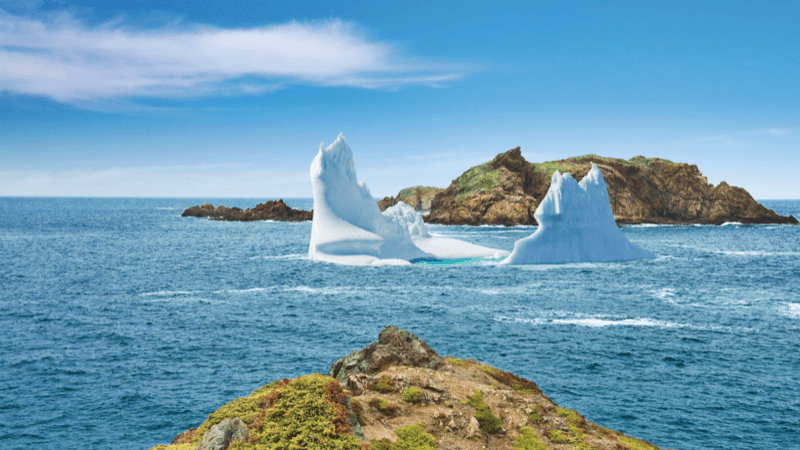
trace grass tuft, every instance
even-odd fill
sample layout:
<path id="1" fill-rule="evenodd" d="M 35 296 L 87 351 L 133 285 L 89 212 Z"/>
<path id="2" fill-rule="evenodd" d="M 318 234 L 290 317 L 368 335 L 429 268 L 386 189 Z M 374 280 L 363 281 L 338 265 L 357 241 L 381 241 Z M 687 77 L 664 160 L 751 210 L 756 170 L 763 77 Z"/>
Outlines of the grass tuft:
<path id="1" fill-rule="evenodd" d="M 502 429 L 502 422 L 497 416 L 493 414 L 489 407 L 484 402 L 480 391 L 476 389 L 471 397 L 468 398 L 467 404 L 478 409 L 474 415 L 480 426 L 481 431 L 486 434 L 494 434 L 500 432 Z"/>
<path id="2" fill-rule="evenodd" d="M 404 402 L 409 403 L 418 403 L 422 402 L 423 398 L 423 394 L 420 390 L 413 386 L 410 386 L 403 392 L 401 398 Z"/>
<path id="3" fill-rule="evenodd" d="M 514 442 L 514 450 L 547 450 L 547 448 L 532 428 L 523 425 L 519 434 Z"/>

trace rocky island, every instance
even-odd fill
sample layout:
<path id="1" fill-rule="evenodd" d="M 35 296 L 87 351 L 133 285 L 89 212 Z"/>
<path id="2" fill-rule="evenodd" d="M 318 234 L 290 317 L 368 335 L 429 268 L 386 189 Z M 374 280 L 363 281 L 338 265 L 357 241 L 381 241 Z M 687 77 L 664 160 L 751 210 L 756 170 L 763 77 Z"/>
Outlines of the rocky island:
<path id="1" fill-rule="evenodd" d="M 255 208 L 243 210 L 237 207 L 226 207 L 222 205 L 215 207 L 209 203 L 204 204 L 199 206 L 195 205 L 188 208 L 180 215 L 183 217 L 205 217 L 211 220 L 234 221 L 262 221 L 266 220 L 295 222 L 312 220 L 314 211 L 296 210 L 288 206 L 281 199 L 276 201 L 271 200 L 264 203 L 258 204 Z"/>
<path id="2" fill-rule="evenodd" d="M 400 202 L 404 203 L 418 211 L 429 212 L 431 208 L 431 204 L 436 195 L 445 189 L 427 186 L 414 186 L 416 187 L 407 188 L 400 191 L 396 197 L 385 197 L 377 203 L 382 211 Z"/>
<path id="3" fill-rule="evenodd" d="M 717 186 L 710 185 L 695 165 L 676 163 L 663 159 L 638 156 L 627 160 L 598 156 L 593 154 L 542 163 L 531 163 L 524 160 L 519 147 L 497 155 L 493 160 L 471 168 L 454 180 L 448 188 L 435 194 L 425 222 L 450 225 L 535 225 L 534 212 L 547 192 L 554 172 L 569 173 L 579 182 L 589 171 L 593 162 L 599 167 L 607 184 L 613 214 L 618 225 L 647 223 L 662 224 L 709 224 L 718 225 L 728 222 L 739 222 L 743 224 L 798 224 L 796 217 L 780 215 L 758 203 L 742 188 L 730 186 L 724 181 Z"/>
<path id="4" fill-rule="evenodd" d="M 181 433 L 168 445 L 158 445 L 150 450 L 340 449 L 345 450 L 453 450 L 468 449 L 547 450 L 658 450 L 656 446 L 588 421 L 576 411 L 559 407 L 531 381 L 476 361 L 440 356 L 417 336 L 390 325 L 380 332 L 378 341 L 333 363 L 327 376 L 316 374 L 275 381 L 260 388 L 248 396 L 236 399 L 212 413 L 200 426 Z"/>

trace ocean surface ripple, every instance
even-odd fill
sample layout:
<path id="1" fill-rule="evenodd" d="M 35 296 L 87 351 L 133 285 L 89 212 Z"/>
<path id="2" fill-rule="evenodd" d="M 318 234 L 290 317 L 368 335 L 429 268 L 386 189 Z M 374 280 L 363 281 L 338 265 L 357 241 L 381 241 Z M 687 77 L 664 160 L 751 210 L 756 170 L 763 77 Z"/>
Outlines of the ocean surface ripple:
<path id="1" fill-rule="evenodd" d="M 326 371 L 334 360 L 373 341 L 384 326 L 391 323 L 414 332 L 442 354 L 476 359 L 533 380 L 559 405 L 577 410 L 593 422 L 674 449 L 724 449 L 797 448 L 800 438 L 800 227 L 776 226 L 675 227 L 627 226 L 622 232 L 634 243 L 658 255 L 656 260 L 621 263 L 502 267 L 489 262 L 456 265 L 420 264 L 409 267 L 345 267 L 311 261 L 306 257 L 311 223 L 230 223 L 178 217 L 182 209 L 207 199 L 74 199 L 0 198 L 0 449 L 147 449 L 199 424 L 218 407 L 275 379 Z M 431 233 L 510 250 L 516 240 L 532 234 L 533 227 L 431 227 Z M 800 201 L 763 201 L 779 213 L 800 215 Z M 214 199 L 213 203 L 251 207 L 257 200 Z M 310 199 L 287 200 L 291 207 L 311 208 Z"/>

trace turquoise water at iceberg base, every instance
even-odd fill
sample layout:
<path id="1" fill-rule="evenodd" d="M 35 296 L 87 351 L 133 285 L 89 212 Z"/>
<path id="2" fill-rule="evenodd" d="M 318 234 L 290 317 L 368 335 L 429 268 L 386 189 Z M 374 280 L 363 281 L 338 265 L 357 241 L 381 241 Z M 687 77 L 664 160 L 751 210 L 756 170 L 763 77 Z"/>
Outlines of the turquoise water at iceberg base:
<path id="1" fill-rule="evenodd" d="M 393 324 L 415 332 L 441 354 L 476 359 L 533 380 L 559 405 L 575 409 L 597 423 L 673 449 L 800 449 L 800 227 L 781 226 L 623 227 L 623 234 L 634 243 L 658 255 L 656 260 L 620 263 L 506 267 L 485 263 L 470 265 L 416 265 L 408 267 L 346 267 L 311 261 L 306 256 L 311 223 L 230 223 L 178 217 L 184 208 L 209 199 L 58 199 L 0 198 L 0 449 L 147 449 L 199 424 L 216 408 L 273 380 L 327 370 L 333 361 L 374 341 L 384 325 Z M 508 250 L 534 227 L 430 227 L 430 232 Z M 763 201 L 782 214 L 800 215 L 800 201 Z M 251 208 L 258 200 L 216 200 L 212 203 Z M 311 208 L 311 200 L 290 200 L 290 206 Z"/>

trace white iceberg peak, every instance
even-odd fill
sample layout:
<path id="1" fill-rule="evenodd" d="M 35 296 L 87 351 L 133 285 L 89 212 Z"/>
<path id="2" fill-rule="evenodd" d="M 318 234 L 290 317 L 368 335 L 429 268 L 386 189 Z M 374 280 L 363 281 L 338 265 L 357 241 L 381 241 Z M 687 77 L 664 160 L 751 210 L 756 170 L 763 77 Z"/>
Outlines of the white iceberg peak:
<path id="1" fill-rule="evenodd" d="M 482 247 L 454 239 L 431 237 L 426 230 L 420 214 L 404 204 L 399 204 L 382 213 L 371 196 L 365 182 L 357 184 L 354 156 L 341 133 L 334 143 L 326 148 L 321 147 L 310 168 L 314 199 L 314 214 L 309 249 L 309 258 L 342 264 L 367 265 L 407 264 L 414 259 L 426 259 L 499 258 L 509 252 Z"/>
<path id="2" fill-rule="evenodd" d="M 552 263 L 620 261 L 656 258 L 653 254 L 630 243 L 616 225 L 610 205 L 606 184 L 599 168 L 593 162 L 590 171 L 579 183 L 569 174 L 554 173 L 549 190 L 534 214 L 539 226 L 534 234 L 516 242 L 513 252 L 502 264 L 545 264 Z"/>

